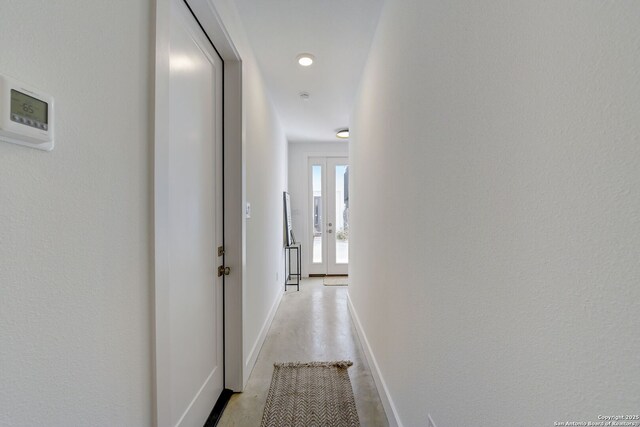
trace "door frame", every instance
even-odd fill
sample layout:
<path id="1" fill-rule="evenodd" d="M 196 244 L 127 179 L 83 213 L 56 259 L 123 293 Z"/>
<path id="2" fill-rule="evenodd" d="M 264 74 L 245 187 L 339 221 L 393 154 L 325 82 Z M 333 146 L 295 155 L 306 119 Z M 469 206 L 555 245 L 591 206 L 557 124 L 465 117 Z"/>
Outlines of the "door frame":
<path id="1" fill-rule="evenodd" d="M 225 248 L 224 263 L 231 268 L 231 275 L 224 277 L 224 387 L 233 391 L 243 391 L 242 334 L 242 300 L 244 273 L 244 255 L 246 220 L 243 214 L 245 197 L 242 86 L 242 61 L 215 8 L 206 0 L 184 0 L 223 61 L 223 237 Z M 152 281 L 153 293 L 153 315 L 152 328 L 154 425 L 164 426 L 170 418 L 169 385 L 165 367 L 168 363 L 170 343 L 166 337 L 157 332 L 167 330 L 169 309 L 168 238 L 167 234 L 168 214 L 168 200 L 167 196 L 170 134 L 169 130 L 170 34 L 171 0 L 155 0 L 156 29 L 153 49 L 155 53 L 152 87 L 154 109 L 153 124 L 153 206 L 153 253 L 152 266 L 154 273 Z"/>

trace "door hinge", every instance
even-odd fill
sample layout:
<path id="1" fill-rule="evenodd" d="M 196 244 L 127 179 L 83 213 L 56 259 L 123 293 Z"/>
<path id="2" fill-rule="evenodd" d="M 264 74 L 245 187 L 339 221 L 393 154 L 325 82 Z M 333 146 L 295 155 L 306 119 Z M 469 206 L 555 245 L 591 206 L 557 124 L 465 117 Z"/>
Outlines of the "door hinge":
<path id="1" fill-rule="evenodd" d="M 225 275 L 225 276 L 230 274 L 230 267 L 220 266 L 218 268 L 218 277 Z"/>
<path id="2" fill-rule="evenodd" d="M 225 251 L 224 252 L 224 248 L 223 246 L 219 246 L 218 249 L 218 255 L 219 257 L 224 255 Z"/>

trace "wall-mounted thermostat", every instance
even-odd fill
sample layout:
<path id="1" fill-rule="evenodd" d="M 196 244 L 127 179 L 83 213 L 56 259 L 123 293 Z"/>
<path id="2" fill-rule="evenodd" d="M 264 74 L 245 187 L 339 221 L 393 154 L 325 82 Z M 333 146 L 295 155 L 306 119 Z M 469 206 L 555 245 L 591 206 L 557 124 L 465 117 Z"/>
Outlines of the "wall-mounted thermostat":
<path id="1" fill-rule="evenodd" d="M 54 149 L 54 101 L 52 97 L 36 89 L 9 77 L 0 75 L 0 140 L 11 143 L 17 144 L 48 151 Z"/>

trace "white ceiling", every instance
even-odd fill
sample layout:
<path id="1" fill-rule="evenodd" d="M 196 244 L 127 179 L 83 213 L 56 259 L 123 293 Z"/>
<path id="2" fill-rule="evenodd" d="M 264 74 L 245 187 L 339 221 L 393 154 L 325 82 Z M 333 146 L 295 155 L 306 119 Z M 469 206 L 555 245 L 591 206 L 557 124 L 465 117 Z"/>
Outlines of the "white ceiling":
<path id="1" fill-rule="evenodd" d="M 384 0 L 235 0 L 239 12 L 271 96 L 288 138 L 292 142 L 336 141 L 335 133 L 340 128 L 347 127 L 358 84 Z M 297 64 L 296 56 L 301 53 L 312 53 L 315 57 L 315 63 L 309 67 L 302 67 Z M 306 102 L 300 98 L 300 92 L 308 92 L 311 96 Z"/>

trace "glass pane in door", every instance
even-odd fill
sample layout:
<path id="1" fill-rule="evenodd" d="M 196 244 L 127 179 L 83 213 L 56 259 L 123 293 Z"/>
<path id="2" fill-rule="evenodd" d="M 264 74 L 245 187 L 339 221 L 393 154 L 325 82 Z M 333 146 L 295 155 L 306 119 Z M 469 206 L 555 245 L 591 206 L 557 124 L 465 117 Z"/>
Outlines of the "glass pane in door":
<path id="1" fill-rule="evenodd" d="M 313 193 L 312 208 L 312 228 L 313 234 L 312 257 L 313 263 L 322 263 L 322 242 L 323 224 L 322 181 L 322 165 L 312 165 L 312 189 Z"/>
<path id="2" fill-rule="evenodd" d="M 335 262 L 338 264 L 348 264 L 349 236 L 349 193 L 348 189 L 349 181 L 349 169 L 347 165 L 337 165 L 335 168 L 335 193 L 336 201 L 335 205 L 336 209 L 335 216 L 335 230 L 336 258 Z"/>

